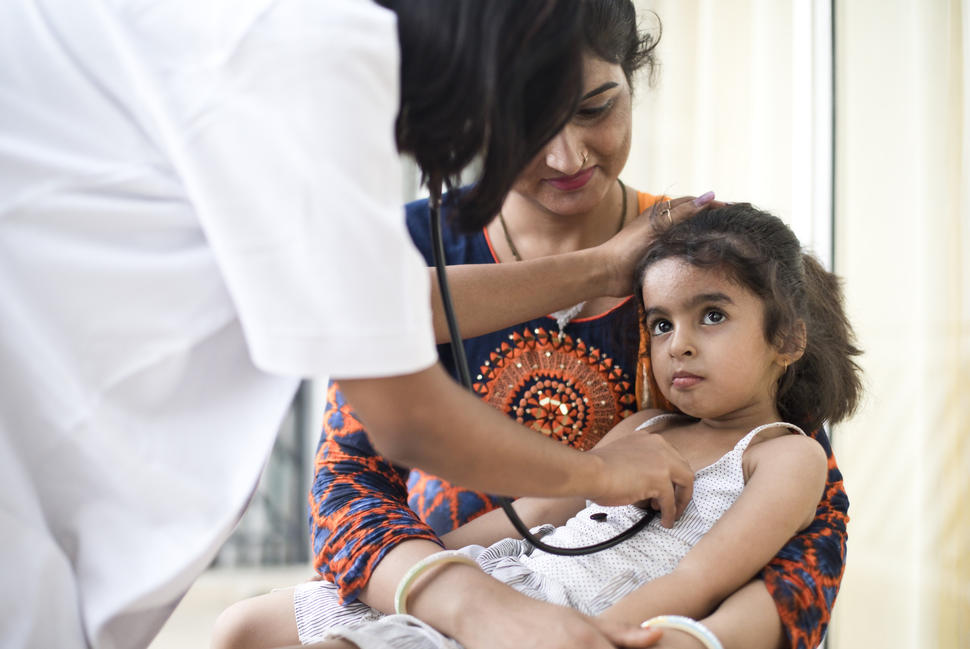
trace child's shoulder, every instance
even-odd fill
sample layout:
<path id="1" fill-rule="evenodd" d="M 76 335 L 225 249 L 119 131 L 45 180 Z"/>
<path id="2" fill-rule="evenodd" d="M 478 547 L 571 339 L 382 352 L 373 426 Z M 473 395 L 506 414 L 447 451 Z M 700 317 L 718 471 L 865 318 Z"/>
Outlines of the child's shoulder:
<path id="1" fill-rule="evenodd" d="M 638 434 L 660 432 L 669 428 L 668 419 L 672 421 L 675 419 L 661 416 L 671 414 L 661 410 L 653 409 L 639 411 L 628 416 L 617 424 L 600 440 L 599 444 L 605 444 L 632 434 Z M 652 423 L 651 419 L 657 419 L 656 423 Z"/>
<path id="2" fill-rule="evenodd" d="M 770 462 L 776 466 L 783 465 L 795 465 L 812 469 L 816 467 L 821 471 L 827 470 L 827 458 L 825 450 L 820 443 L 811 437 L 788 429 L 779 427 L 761 432 L 752 439 L 744 454 L 744 461 L 746 473 L 755 471 L 759 463 Z"/>

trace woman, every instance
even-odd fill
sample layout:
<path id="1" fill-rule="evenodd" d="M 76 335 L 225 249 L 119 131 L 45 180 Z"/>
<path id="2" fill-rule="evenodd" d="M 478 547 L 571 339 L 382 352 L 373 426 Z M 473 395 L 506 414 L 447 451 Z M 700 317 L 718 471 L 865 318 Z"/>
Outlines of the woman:
<path id="1" fill-rule="evenodd" d="M 637 343 L 620 333 L 636 331 L 637 308 L 629 297 L 598 297 L 545 317 L 544 294 L 556 288 L 547 279 L 521 282 L 534 296 L 508 295 L 519 286 L 505 283 L 495 273 L 522 270 L 531 260 L 610 246 L 642 250 L 649 238 L 649 218 L 635 218 L 659 198 L 627 188 L 617 179 L 629 153 L 631 138 L 631 80 L 640 66 L 652 67 L 652 41 L 637 34 L 633 7 L 627 2 L 589 2 L 583 98 L 573 119 L 520 174 L 499 211 L 484 229 L 466 234 L 447 228 L 445 242 L 450 276 L 476 392 L 487 402 L 537 430 L 578 448 L 588 449 L 616 423 L 637 409 Z M 339 587 L 343 602 L 357 598 L 384 611 L 393 610 L 391 599 L 402 574 L 417 561 L 439 550 L 437 536 L 495 506 L 493 497 L 456 488 L 421 472 L 413 472 L 406 488 L 404 472 L 375 457 L 363 428 L 335 385 L 331 386 L 310 509 L 317 569 Z M 832 605 L 821 584 L 838 585 L 844 553 L 844 499 L 837 510 L 828 498 L 821 518 L 787 552 L 804 548 L 823 565 L 806 569 L 818 585 L 817 591 L 800 582 L 801 575 L 777 561 L 766 573 L 779 608 L 760 579 L 737 593 L 705 622 L 726 642 L 743 641 L 747 647 L 778 646 L 817 643 Z M 446 584 L 473 577 L 459 566 L 445 570 L 413 600 L 412 608 L 419 616 L 422 599 L 433 600 L 435 588 L 444 594 L 430 609 L 435 616 L 462 591 Z M 430 261 L 427 202 L 420 201 L 408 206 L 408 224 L 416 244 Z M 296 617 L 311 609 L 320 585 L 297 587 Z M 697 208 L 678 198 L 671 217 L 679 219 Z M 811 606 L 823 612 L 815 622 L 794 622 Z M 832 471 L 829 492 L 844 498 L 837 470 Z M 607 286 L 604 295 L 630 295 L 633 286 Z M 293 605 L 289 593 L 274 595 L 283 608 Z M 445 366 L 453 367 L 449 348 L 438 350 Z M 448 338 L 439 317 L 435 322 L 440 341 Z M 576 278 L 565 265 L 561 282 Z M 480 589 L 475 596 L 480 606 L 488 598 Z M 405 497 L 427 525 L 404 505 Z M 666 641 L 674 641 L 677 632 L 668 631 Z M 523 610 L 535 610 L 530 602 L 522 602 Z"/>

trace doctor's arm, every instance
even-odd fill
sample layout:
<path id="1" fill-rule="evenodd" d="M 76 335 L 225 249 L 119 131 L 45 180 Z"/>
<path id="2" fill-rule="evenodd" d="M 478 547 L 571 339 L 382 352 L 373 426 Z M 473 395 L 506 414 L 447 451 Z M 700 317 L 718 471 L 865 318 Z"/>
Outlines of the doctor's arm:
<path id="1" fill-rule="evenodd" d="M 340 380 L 341 388 L 361 419 L 378 451 L 397 463 L 420 468 L 468 488 L 495 493 L 514 493 L 533 496 L 581 496 L 605 505 L 619 505 L 655 498 L 668 524 L 682 513 L 690 499 L 693 475 L 689 466 L 671 446 L 657 436 L 633 437 L 583 453 L 531 432 L 523 434 L 522 426 L 487 405 L 453 381 L 437 363 L 430 368 L 411 374 L 385 378 Z"/>

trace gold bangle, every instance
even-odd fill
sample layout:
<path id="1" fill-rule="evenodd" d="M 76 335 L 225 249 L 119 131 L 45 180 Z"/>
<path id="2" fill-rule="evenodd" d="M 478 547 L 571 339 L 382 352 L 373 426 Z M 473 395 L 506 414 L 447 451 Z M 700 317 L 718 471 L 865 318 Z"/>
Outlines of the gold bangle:
<path id="1" fill-rule="evenodd" d="M 692 636 L 702 642 L 706 649 L 723 649 L 723 646 L 716 636 L 705 626 L 699 622 L 689 617 L 676 615 L 660 615 L 652 618 L 640 624 L 641 628 L 668 628 L 682 631 Z"/>
<path id="2" fill-rule="evenodd" d="M 406 600 L 415 581 L 423 574 L 433 568 L 450 563 L 459 563 L 479 567 L 477 561 L 460 552 L 447 550 L 426 557 L 410 568 L 398 585 L 395 596 L 395 613 L 400 614 L 407 614 Z"/>

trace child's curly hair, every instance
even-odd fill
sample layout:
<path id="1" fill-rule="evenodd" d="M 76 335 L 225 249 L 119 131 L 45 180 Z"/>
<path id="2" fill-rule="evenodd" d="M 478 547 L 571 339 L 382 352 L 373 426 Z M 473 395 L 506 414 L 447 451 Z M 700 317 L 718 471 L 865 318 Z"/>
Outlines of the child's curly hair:
<path id="1" fill-rule="evenodd" d="M 837 422 L 851 415 L 857 406 L 862 392 L 861 371 L 853 358 L 862 352 L 855 344 L 853 331 L 844 310 L 841 282 L 837 276 L 825 270 L 816 258 L 803 250 L 796 236 L 782 220 L 747 204 L 738 203 L 703 211 L 658 233 L 637 267 L 637 297 L 643 305 L 642 283 L 646 269 L 660 260 L 675 257 L 701 268 L 717 269 L 762 299 L 765 306 L 764 337 L 782 351 L 791 351 L 805 345 L 802 357 L 786 369 L 778 384 L 777 404 L 780 415 L 786 420 L 808 430 L 815 430 L 824 422 Z M 804 339 L 800 323 L 804 323 Z"/>

